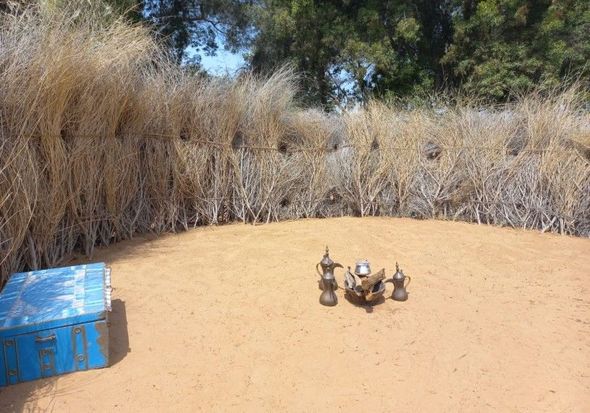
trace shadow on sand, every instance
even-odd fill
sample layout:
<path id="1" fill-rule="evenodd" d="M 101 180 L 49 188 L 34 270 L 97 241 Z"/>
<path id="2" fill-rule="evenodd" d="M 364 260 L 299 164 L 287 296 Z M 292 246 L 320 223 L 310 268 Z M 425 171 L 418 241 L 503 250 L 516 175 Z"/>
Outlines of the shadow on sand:
<path id="1" fill-rule="evenodd" d="M 121 361 L 131 350 L 129 346 L 129 338 L 127 326 L 127 320 L 125 302 L 119 299 L 115 299 L 112 303 L 112 311 L 110 315 L 109 340 L 109 366 L 113 366 Z"/>
<path id="2" fill-rule="evenodd" d="M 344 296 L 347 301 L 357 307 L 364 309 L 366 313 L 371 313 L 374 311 L 374 307 L 383 304 L 386 300 L 384 296 L 382 296 L 371 302 L 364 301 L 363 299 L 356 297 L 349 293 L 346 293 Z"/>

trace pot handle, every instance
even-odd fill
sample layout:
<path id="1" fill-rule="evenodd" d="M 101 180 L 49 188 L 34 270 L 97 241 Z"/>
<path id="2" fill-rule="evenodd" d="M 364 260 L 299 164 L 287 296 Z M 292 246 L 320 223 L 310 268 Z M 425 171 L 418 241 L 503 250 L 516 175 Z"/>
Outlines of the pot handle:
<path id="1" fill-rule="evenodd" d="M 408 281 L 405 285 L 404 288 L 408 288 L 406 287 L 410 284 L 411 280 L 411 277 L 409 276 L 405 276 Z"/>
<path id="2" fill-rule="evenodd" d="M 323 275 L 319 270 L 320 263 L 317 263 L 316 266 L 316 270 L 319 276 L 322 277 L 323 277 Z"/>

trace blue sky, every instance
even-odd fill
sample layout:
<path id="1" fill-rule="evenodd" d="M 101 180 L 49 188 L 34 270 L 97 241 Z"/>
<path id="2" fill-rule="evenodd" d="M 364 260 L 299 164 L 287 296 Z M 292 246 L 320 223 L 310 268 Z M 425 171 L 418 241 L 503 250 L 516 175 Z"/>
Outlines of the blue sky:
<path id="1" fill-rule="evenodd" d="M 211 56 L 201 55 L 201 63 L 204 69 L 209 73 L 213 75 L 221 76 L 225 75 L 234 76 L 239 69 L 245 64 L 245 62 L 241 54 L 235 54 L 225 50 L 221 47 L 217 52 L 216 56 Z"/>

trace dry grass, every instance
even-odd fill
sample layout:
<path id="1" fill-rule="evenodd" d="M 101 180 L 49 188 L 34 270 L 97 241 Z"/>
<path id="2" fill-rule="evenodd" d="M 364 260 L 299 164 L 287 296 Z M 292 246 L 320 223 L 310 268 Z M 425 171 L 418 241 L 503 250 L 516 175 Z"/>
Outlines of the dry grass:
<path id="1" fill-rule="evenodd" d="M 207 80 L 186 74 L 169 62 L 144 29 L 113 21 L 107 24 L 91 17 L 30 10 L 17 16 L 4 16 L 0 31 L 0 282 L 14 270 L 54 265 L 76 249 L 91 254 L 94 247 L 131 237 L 134 233 L 174 231 L 195 226 L 235 221 L 256 222 L 352 214 L 454 219 L 590 236 L 590 133 L 588 116 L 574 89 L 551 97 L 527 96 L 508 106 L 484 111 L 465 105 L 450 107 L 441 113 L 428 109 L 405 110 L 375 102 L 362 109 L 338 115 L 298 109 L 294 103 L 295 79 L 286 69 L 265 80 L 246 75 L 236 80 L 222 79 Z"/>

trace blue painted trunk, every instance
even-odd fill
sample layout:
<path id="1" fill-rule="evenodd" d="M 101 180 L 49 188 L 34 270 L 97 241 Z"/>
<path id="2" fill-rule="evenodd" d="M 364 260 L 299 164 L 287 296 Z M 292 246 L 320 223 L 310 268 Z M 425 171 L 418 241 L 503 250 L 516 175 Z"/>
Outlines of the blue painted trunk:
<path id="1" fill-rule="evenodd" d="M 0 295 L 0 386 L 87 369 L 106 367 L 109 361 L 108 342 L 108 318 L 111 301 L 110 270 L 102 263 L 92 264 L 13 274 Z"/>

